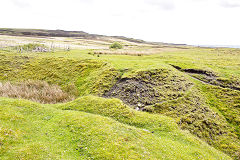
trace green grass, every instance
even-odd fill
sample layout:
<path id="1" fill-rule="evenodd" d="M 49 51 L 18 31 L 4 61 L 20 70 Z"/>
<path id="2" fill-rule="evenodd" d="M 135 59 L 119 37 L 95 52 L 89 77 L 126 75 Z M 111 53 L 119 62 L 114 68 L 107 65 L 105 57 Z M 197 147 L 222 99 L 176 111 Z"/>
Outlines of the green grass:
<path id="1" fill-rule="evenodd" d="M 203 83 L 190 77 L 193 76 L 176 69 L 170 65 L 175 65 L 185 69 L 198 69 L 214 73 L 218 80 L 222 81 L 225 86 L 240 86 L 240 51 L 236 49 L 211 49 L 192 48 L 173 52 L 165 52 L 153 55 L 143 56 L 115 55 L 99 55 L 88 54 L 91 50 L 72 50 L 68 52 L 61 51 L 52 53 L 24 53 L 20 55 L 13 54 L 5 51 L 1 51 L 0 68 L 0 81 L 24 81 L 29 79 L 46 81 L 51 84 L 58 84 L 63 90 L 79 96 L 92 95 L 100 95 L 109 90 L 120 78 L 129 78 L 144 77 L 138 73 L 147 73 L 154 70 L 164 70 L 168 71 L 166 78 L 169 88 L 162 91 L 165 98 L 164 103 L 157 103 L 149 106 L 151 111 L 157 115 L 143 113 L 134 111 L 125 106 L 117 99 L 109 100 L 91 96 L 81 97 L 75 101 L 64 104 L 52 105 L 36 105 L 44 108 L 44 113 L 46 108 L 57 114 L 63 115 L 72 113 L 77 114 L 87 114 L 93 116 L 103 117 L 127 127 L 131 126 L 138 130 L 146 129 L 151 132 L 154 131 L 153 135 L 157 140 L 150 139 L 160 143 L 159 137 L 163 136 L 173 140 L 179 140 L 183 144 L 175 146 L 189 146 L 187 138 L 183 138 L 186 134 L 179 130 L 173 120 L 177 122 L 178 126 L 182 129 L 189 131 L 188 136 L 195 135 L 212 146 L 226 153 L 235 159 L 239 159 L 240 155 L 239 120 L 239 96 L 240 92 Z M 182 93 L 182 97 L 177 99 L 172 98 L 172 88 L 177 87 L 175 82 L 179 80 L 179 77 L 183 77 L 188 82 L 193 84 L 192 88 Z M 167 155 L 171 150 L 169 150 L 158 157 L 157 152 L 159 146 L 155 146 L 157 149 L 148 149 L 147 153 L 155 155 L 149 159 L 164 159 L 163 154 Z M 115 155 L 135 155 L 135 150 L 131 148 L 125 148 L 121 153 Z M 200 159 L 214 159 L 199 151 Z M 149 141 L 145 143 L 150 146 L 158 145 Z M 144 157 L 127 157 L 130 159 L 144 159 Z M 177 150 L 173 149 L 171 154 L 179 155 Z M 94 150 L 92 147 L 89 151 L 91 156 Z M 204 78 L 201 74 L 194 77 Z M 177 129 L 180 134 L 174 136 Z M 7 141 L 15 140 L 14 136 Z M 190 157 L 184 156 L 185 159 L 193 159 Z M 5 101 L 14 101 L 7 98 Z M 96 123 L 96 125 L 105 125 L 100 123 Z M 114 154 L 109 150 L 109 155 Z M 16 130 L 16 137 L 18 134 L 18 130 Z M 38 134 L 37 131 L 31 135 Z M 69 156 L 74 155 L 72 151 Z M 65 159 L 69 157 L 59 157 Z M 162 127 L 158 126 L 160 122 Z M 104 131 L 98 131 L 99 134 Z M 104 142 L 97 143 L 99 145 Z M 128 150 L 129 154 L 125 154 Z"/>
<path id="2" fill-rule="evenodd" d="M 220 112 L 226 119 L 231 125 L 235 127 L 235 132 L 238 136 L 240 139 L 240 121 L 239 117 L 240 113 L 240 92 L 235 91 L 228 89 L 224 89 L 219 87 L 211 86 L 207 85 L 209 86 L 202 86 L 202 89 L 208 98 L 208 103 L 212 106 L 218 109 Z"/>
<path id="3" fill-rule="evenodd" d="M 119 75 L 119 72 L 114 69 L 110 64 L 102 61 L 96 60 L 83 60 L 69 59 L 58 57 L 49 57 L 45 58 L 21 56 L 11 55 L 7 55 L 1 54 L 0 67 L 0 81 L 9 81 L 16 82 L 30 80 L 39 80 L 48 82 L 50 84 L 56 84 L 62 87 L 63 90 L 77 96 L 81 95 L 96 94 L 102 94 L 104 91 L 109 89 L 114 83 Z"/>
<path id="4" fill-rule="evenodd" d="M 58 105 L 42 105 L 24 100 L 16 100 L 4 98 L 0 98 L 0 110 L 1 114 L 0 119 L 1 123 L 0 130 L 0 158 L 3 159 L 187 159 L 232 159 L 203 142 L 190 134 L 179 130 L 173 119 L 159 115 L 153 115 L 132 110 L 116 99 L 105 99 L 91 96 L 89 97 L 83 97 L 70 103 Z"/>
<path id="5" fill-rule="evenodd" d="M 58 52 L 50 54 L 46 53 L 38 54 L 37 56 L 46 57 L 61 57 L 79 59 L 93 59 L 102 60 L 108 62 L 112 64 L 114 68 L 121 70 L 126 69 L 132 70 L 143 69 L 147 70 L 150 69 L 154 69 L 162 67 L 170 68 L 168 64 L 174 64 L 183 68 L 204 69 L 202 70 L 212 71 L 222 78 L 226 78 L 230 79 L 234 77 L 237 80 L 239 80 L 240 72 L 240 64 L 239 66 L 240 58 L 240 50 L 236 49 L 212 49 L 190 48 L 192 49 L 180 50 L 182 51 L 168 52 L 161 53 L 154 55 L 139 56 L 121 55 L 101 55 L 99 56 L 86 53 L 93 51 L 91 50 L 72 50 L 69 52 Z M 36 56 L 36 53 L 31 55 Z"/>

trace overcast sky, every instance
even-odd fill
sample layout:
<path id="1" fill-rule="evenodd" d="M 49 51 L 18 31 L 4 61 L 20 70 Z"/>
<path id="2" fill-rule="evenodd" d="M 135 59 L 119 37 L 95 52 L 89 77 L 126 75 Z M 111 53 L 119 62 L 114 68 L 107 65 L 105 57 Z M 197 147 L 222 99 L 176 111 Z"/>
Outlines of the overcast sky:
<path id="1" fill-rule="evenodd" d="M 0 27 L 23 28 L 55 29 L 74 30 L 107 35 L 116 35 L 137 38 L 149 41 L 153 41 L 175 43 L 182 43 L 200 45 L 240 45 L 240 0 L 0 0 Z"/>

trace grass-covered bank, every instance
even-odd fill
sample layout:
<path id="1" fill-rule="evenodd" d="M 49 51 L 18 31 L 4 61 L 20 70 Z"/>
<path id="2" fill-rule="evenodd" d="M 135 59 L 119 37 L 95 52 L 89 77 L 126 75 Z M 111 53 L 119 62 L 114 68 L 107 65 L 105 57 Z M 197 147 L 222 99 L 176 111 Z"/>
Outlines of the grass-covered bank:
<path id="1" fill-rule="evenodd" d="M 179 130 L 173 119 L 164 116 L 138 112 L 129 108 L 116 99 L 111 100 L 91 96 L 81 98 L 69 103 L 58 105 L 43 105 L 24 100 L 17 100 L 5 98 L 0 98 L 0 113 L 1 111 L 0 124 L 0 152 L 1 159 L 188 159 L 232 159 L 203 142 L 190 134 Z"/>
<path id="2" fill-rule="evenodd" d="M 0 80 L 4 82 L 22 82 L 30 80 L 33 81 L 42 81 L 60 86 L 62 90 L 74 96 L 93 94 L 103 94 L 107 90 L 115 83 L 117 78 L 121 73 L 117 71 L 108 63 L 103 61 L 98 60 L 82 59 L 79 60 L 71 58 L 55 57 L 51 57 L 27 56 L 11 54 L 0 54 Z"/>

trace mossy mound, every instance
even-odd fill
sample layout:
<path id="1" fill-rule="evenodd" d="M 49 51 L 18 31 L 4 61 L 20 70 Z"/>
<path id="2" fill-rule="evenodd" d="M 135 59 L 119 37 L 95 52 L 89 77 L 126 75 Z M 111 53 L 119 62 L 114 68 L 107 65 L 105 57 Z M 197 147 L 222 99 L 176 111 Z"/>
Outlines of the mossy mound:
<path id="1" fill-rule="evenodd" d="M 240 156 L 240 141 L 232 125 L 230 125 L 223 115 L 217 111 L 213 109 L 208 105 L 203 97 L 196 88 L 193 88 L 191 92 L 179 99 L 159 104 L 154 105 L 154 112 L 166 115 L 171 117 L 176 118 L 178 125 L 183 129 L 187 129 L 193 134 L 197 136 L 205 141 L 209 144 L 221 150 L 238 159 Z"/>
<path id="2" fill-rule="evenodd" d="M 114 99 L 110 100 L 91 96 L 87 96 L 76 100 L 70 103 L 58 105 L 42 105 L 24 100 L 16 100 L 5 98 L 0 98 L 0 159 L 187 159 L 231 159 L 230 157 L 211 147 L 202 141 L 188 133 L 179 130 L 176 124 L 172 119 L 164 116 L 150 114 L 141 112 L 137 112 L 124 105 L 121 101 Z M 101 112 L 101 116 L 96 114 Z M 154 129 L 154 133 L 149 132 Z M 146 129 L 145 126 L 151 126 Z M 67 108 L 72 110 L 66 110 Z"/>
<path id="3" fill-rule="evenodd" d="M 238 133 L 234 131 L 234 127 L 228 123 L 223 115 L 210 107 L 197 85 L 192 82 L 188 77 L 183 75 L 179 72 L 172 71 L 167 69 L 155 69 L 157 70 L 139 71 L 122 77 L 112 88 L 109 92 L 105 93 L 105 97 L 115 97 L 121 99 L 126 104 L 132 105 L 135 109 L 154 113 L 163 114 L 175 118 L 179 126 L 184 130 L 188 130 L 193 134 L 197 136 L 213 146 L 223 151 L 236 158 L 239 158 L 240 154 L 240 141 L 238 137 Z M 237 116 L 233 119 L 237 122 Z M 231 111 L 229 115 L 234 115 Z"/>

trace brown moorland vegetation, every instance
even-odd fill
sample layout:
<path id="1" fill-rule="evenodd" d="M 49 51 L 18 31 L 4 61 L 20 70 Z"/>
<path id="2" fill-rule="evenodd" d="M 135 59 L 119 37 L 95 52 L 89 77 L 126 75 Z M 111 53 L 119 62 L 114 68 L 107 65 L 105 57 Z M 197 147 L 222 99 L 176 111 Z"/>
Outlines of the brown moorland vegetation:
<path id="1" fill-rule="evenodd" d="M 17 98 L 21 98 L 30 100 L 41 103 L 50 103 L 52 104 L 57 103 L 70 101 L 74 99 L 74 96 L 70 95 L 67 93 L 61 90 L 59 86 L 55 85 L 50 85 L 46 82 L 42 81 L 31 81 L 30 80 L 23 82 L 14 84 L 10 82 L 0 83 L 0 96 L 4 97 Z"/>

